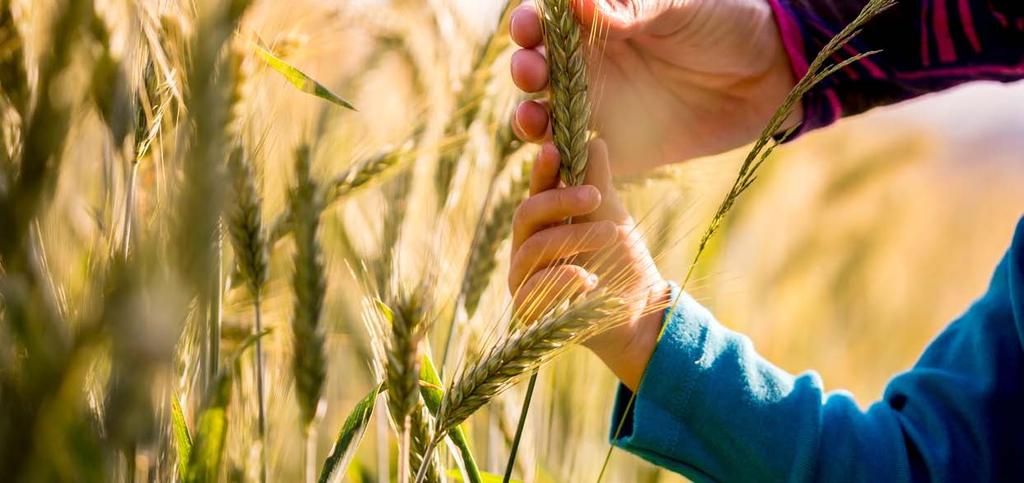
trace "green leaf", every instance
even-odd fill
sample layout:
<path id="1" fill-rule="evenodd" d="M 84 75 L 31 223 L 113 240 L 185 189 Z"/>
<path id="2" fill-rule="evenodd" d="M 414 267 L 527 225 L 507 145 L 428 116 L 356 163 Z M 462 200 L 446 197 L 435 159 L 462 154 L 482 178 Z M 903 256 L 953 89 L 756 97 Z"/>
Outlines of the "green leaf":
<path id="1" fill-rule="evenodd" d="M 492 473 L 482 472 L 479 475 L 481 479 L 479 481 L 482 483 L 503 483 L 503 477 Z M 446 475 L 454 481 L 459 482 L 465 481 L 462 476 L 460 471 L 456 469 L 449 469 Z M 520 480 L 511 479 L 510 483 L 524 483 Z"/>
<path id="2" fill-rule="evenodd" d="M 286 80 L 300 90 L 304 92 L 315 96 L 342 107 L 355 111 L 355 107 L 345 100 L 336 95 L 324 86 L 297 68 L 277 57 L 271 52 L 263 46 L 256 44 L 257 52 L 264 61 L 272 68 L 284 76 Z"/>
<path id="3" fill-rule="evenodd" d="M 424 354 L 421 361 L 420 370 L 420 391 L 425 404 L 432 415 L 436 418 L 444 393 L 442 387 L 442 382 L 429 355 Z M 449 431 L 448 437 L 458 449 L 470 483 L 482 483 L 484 480 L 473 455 L 465 433 L 460 424 Z M 497 481 L 502 481 L 499 477 Z"/>
<path id="4" fill-rule="evenodd" d="M 331 453 L 325 461 L 320 473 L 318 482 L 323 483 L 335 481 L 343 475 L 369 425 L 377 396 L 384 390 L 384 383 L 377 386 L 360 401 L 346 419 L 340 431 Z"/>
<path id="5" fill-rule="evenodd" d="M 186 483 L 201 483 L 218 481 L 226 437 L 227 425 L 227 406 L 230 401 L 233 375 L 234 370 L 228 370 L 221 373 L 217 380 L 215 392 L 212 396 L 212 402 L 200 415 L 193 447 L 190 456 L 188 466 L 183 478 Z"/>
<path id="6" fill-rule="evenodd" d="M 240 371 L 240 356 L 259 339 L 269 334 L 272 330 L 268 329 L 246 338 L 229 358 L 229 362 L 218 376 L 213 389 L 199 418 L 186 469 L 181 478 L 186 483 L 210 483 L 218 481 L 226 439 L 227 427 L 227 408 L 231 399 L 234 376 Z"/>
<path id="7" fill-rule="evenodd" d="M 172 429 L 178 460 L 179 474 L 184 475 L 187 473 L 190 456 L 192 449 L 193 443 L 181 405 L 177 397 L 175 395 L 172 399 L 172 411 L 171 415 Z"/>

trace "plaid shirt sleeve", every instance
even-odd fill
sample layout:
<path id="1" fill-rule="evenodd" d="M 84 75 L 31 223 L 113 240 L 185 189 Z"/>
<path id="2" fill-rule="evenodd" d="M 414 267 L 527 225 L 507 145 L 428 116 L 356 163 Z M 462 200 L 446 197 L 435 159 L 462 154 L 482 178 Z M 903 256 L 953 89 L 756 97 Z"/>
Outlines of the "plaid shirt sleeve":
<path id="1" fill-rule="evenodd" d="M 828 125 L 842 117 L 857 114 L 878 106 L 887 105 L 976 80 L 1008 82 L 1024 78 L 1024 0 L 897 0 L 897 4 L 871 21 L 843 52 L 844 58 L 858 53 L 877 50 L 881 52 L 849 66 L 824 81 L 803 98 L 804 120 L 800 133 Z M 795 75 L 800 78 L 806 73 L 809 62 L 830 39 L 855 17 L 868 0 L 769 0 L 779 27 Z"/>

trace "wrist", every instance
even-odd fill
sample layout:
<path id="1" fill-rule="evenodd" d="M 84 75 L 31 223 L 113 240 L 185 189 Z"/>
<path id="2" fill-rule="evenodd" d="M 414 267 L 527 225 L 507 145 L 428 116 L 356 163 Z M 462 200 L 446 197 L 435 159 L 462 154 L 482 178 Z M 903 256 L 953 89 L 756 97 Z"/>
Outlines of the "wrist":
<path id="1" fill-rule="evenodd" d="M 664 315 L 671 301 L 671 285 L 662 279 L 651 287 L 642 315 L 628 325 L 623 337 L 615 337 L 622 343 L 601 347 L 592 347 L 592 349 L 623 383 L 633 391 L 637 390 L 647 365 L 656 347 L 663 323 Z"/>

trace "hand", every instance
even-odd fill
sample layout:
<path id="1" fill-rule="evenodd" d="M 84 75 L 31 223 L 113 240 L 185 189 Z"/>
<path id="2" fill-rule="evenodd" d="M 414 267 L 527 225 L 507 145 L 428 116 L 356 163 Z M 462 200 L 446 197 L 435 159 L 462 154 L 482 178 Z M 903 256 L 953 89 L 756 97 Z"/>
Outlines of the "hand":
<path id="1" fill-rule="evenodd" d="M 594 127 L 607 142 L 615 174 L 626 174 L 735 148 L 754 140 L 795 83 L 794 77 L 769 5 L 766 0 L 573 0 L 574 8 L 585 27 L 598 23 L 608 35 L 592 46 L 588 74 Z M 512 56 L 511 73 L 516 86 L 529 93 L 545 91 L 548 79 L 539 14 L 535 5 L 525 4 L 513 12 L 510 27 L 512 39 L 523 48 Z M 542 101 L 525 101 L 517 107 L 512 126 L 524 141 L 540 142 L 550 137 L 548 110 Z M 797 125 L 800 114 L 795 114 L 784 127 Z"/>
<path id="2" fill-rule="evenodd" d="M 566 187 L 560 183 L 558 172 L 559 154 L 552 144 L 544 144 L 533 168 L 530 183 L 530 196 L 517 209 L 513 223 L 512 255 L 508 283 L 514 296 L 517 313 L 529 321 L 561 301 L 587 291 L 602 287 L 626 301 L 625 322 L 591 339 L 586 343 L 629 387 L 636 388 L 655 346 L 663 312 L 668 302 L 669 288 L 659 273 L 630 216 L 626 211 L 612 187 L 607 148 L 601 139 L 590 142 L 589 162 L 584 186 Z M 572 224 L 564 224 L 567 218 L 572 218 Z"/>

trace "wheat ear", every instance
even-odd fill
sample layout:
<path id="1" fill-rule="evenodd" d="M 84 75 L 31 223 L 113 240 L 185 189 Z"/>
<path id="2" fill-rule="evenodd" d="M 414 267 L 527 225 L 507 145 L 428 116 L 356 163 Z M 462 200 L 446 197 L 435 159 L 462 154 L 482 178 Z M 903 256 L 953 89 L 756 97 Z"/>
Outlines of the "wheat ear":
<path id="1" fill-rule="evenodd" d="M 525 378 L 570 347 L 615 325 L 615 314 L 621 313 L 623 301 L 602 290 L 597 290 L 554 308 L 532 324 L 516 324 L 514 329 L 488 351 L 463 370 L 445 393 L 435 420 L 435 435 L 430 447 L 431 452 L 451 429 L 462 422 L 495 397 Z M 421 482 L 424 476 L 421 470 L 416 482 Z"/>
<path id="2" fill-rule="evenodd" d="M 385 381 L 389 413 L 397 429 L 400 441 L 399 480 L 405 482 L 410 475 L 413 413 L 420 405 L 419 379 L 421 343 L 426 335 L 429 310 L 425 304 L 424 293 L 420 290 L 409 292 L 396 289 L 391 292 L 396 294 L 393 300 L 387 304 L 382 303 L 378 304 L 384 319 L 390 322 L 389 336 L 385 339 L 384 362 Z"/>
<path id="3" fill-rule="evenodd" d="M 590 108 L 587 98 L 587 71 L 581 29 L 574 16 L 569 0 L 542 0 L 543 29 L 549 64 L 550 103 L 553 140 L 561 159 L 560 176 L 567 185 L 574 186 L 582 183 L 587 163 L 587 133 L 590 117 Z"/>
<path id="4" fill-rule="evenodd" d="M 323 205 L 322 191 L 310 174 L 310 152 L 308 147 L 304 146 L 298 149 L 296 156 L 296 184 L 290 196 L 290 204 L 293 215 L 292 231 L 295 244 L 293 286 L 295 300 L 293 310 L 293 371 L 304 430 L 309 438 L 311 425 L 316 417 L 325 378 L 324 334 L 321 319 L 325 288 L 325 279 L 321 248 L 318 238 L 319 220 Z M 312 458 L 316 455 L 306 454 L 307 458 Z"/>
<path id="5" fill-rule="evenodd" d="M 514 330 L 463 372 L 446 393 L 438 413 L 436 439 L 442 437 L 450 429 L 463 421 L 490 400 L 573 345 L 581 342 L 610 326 L 609 321 L 622 305 L 622 300 L 603 291 L 595 291 L 574 301 L 555 308 L 535 323 Z"/>

